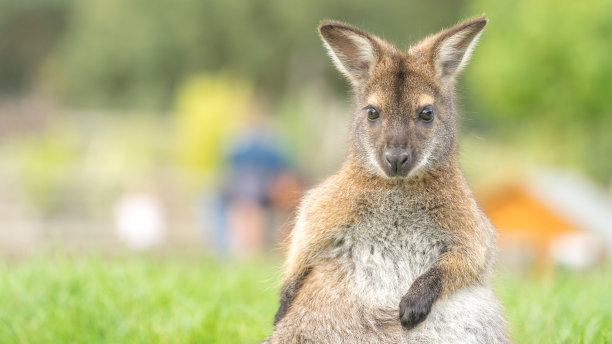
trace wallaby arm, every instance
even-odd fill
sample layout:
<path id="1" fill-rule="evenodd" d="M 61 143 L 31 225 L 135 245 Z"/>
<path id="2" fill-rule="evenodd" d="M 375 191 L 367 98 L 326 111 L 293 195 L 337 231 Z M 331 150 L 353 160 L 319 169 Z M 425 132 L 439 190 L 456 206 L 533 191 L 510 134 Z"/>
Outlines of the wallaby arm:
<path id="1" fill-rule="evenodd" d="M 297 295 L 303 283 L 316 263 L 319 255 L 324 252 L 326 247 L 332 243 L 339 230 L 355 219 L 354 212 L 359 210 L 357 205 L 359 197 L 355 195 L 360 189 L 352 184 L 361 182 L 346 177 L 347 169 L 343 169 L 339 174 L 331 177 L 325 181 L 318 187 L 310 191 L 303 199 L 291 236 L 290 250 L 288 254 L 285 272 L 285 278 L 281 287 L 280 306 L 275 317 L 274 324 L 280 321 L 289 309 L 291 304 Z M 334 205 L 333 209 L 329 208 L 330 203 Z"/>
<path id="2" fill-rule="evenodd" d="M 481 276 L 485 276 L 486 264 L 485 254 L 481 255 L 477 252 L 473 252 L 469 246 L 462 248 L 457 248 L 452 251 L 448 251 L 439 257 L 434 264 L 427 273 L 431 274 L 435 273 L 441 275 L 441 285 L 440 296 L 447 295 L 463 287 L 480 282 Z"/>
<path id="3" fill-rule="evenodd" d="M 280 304 L 276 314 L 274 318 L 274 326 L 285 316 L 288 311 L 291 304 L 295 298 L 305 279 L 311 271 L 311 267 L 306 267 L 300 272 L 294 276 L 288 276 L 283 283 L 280 293 Z"/>
<path id="4" fill-rule="evenodd" d="M 481 279 L 486 275 L 490 258 L 490 248 L 493 244 L 492 229 L 487 221 L 483 216 L 481 224 L 468 223 L 462 223 L 462 217 L 451 216 L 444 219 L 447 225 L 452 227 L 449 232 L 453 239 L 446 252 L 439 256 L 429 269 L 415 280 L 400 302 L 400 319 L 404 327 L 411 328 L 423 321 L 429 313 L 434 302 L 439 298 L 449 294 L 465 286 L 482 283 Z"/>
<path id="5" fill-rule="evenodd" d="M 274 319 L 275 326 L 287 313 L 292 303 L 307 277 L 311 272 L 316 253 L 321 252 L 327 242 L 328 234 L 322 231 L 313 231 L 303 226 L 304 222 L 299 218 L 292 232 L 291 249 L 288 256 L 285 276 L 280 293 L 280 304 Z"/>

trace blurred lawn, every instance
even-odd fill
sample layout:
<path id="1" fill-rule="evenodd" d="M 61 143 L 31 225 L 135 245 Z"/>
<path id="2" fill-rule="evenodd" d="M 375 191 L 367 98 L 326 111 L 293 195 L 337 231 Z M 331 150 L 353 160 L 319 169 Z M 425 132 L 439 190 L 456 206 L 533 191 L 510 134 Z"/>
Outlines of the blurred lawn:
<path id="1" fill-rule="evenodd" d="M 21 262 L 0 262 L 0 343 L 253 343 L 265 337 L 272 330 L 272 320 L 277 301 L 278 266 L 258 260 L 242 264 L 233 263 L 217 264 L 205 259 L 169 259 L 136 257 L 107 259 L 79 257 L 50 259 L 41 257 Z"/>
<path id="2" fill-rule="evenodd" d="M 51 258 L 42 256 L 22 261 L 0 261 L 0 343 L 255 343 L 270 333 L 272 319 L 277 303 L 279 262 L 260 259 L 241 263 L 215 263 L 207 259 L 128 257 L 107 259 L 79 257 L 69 258 Z M 497 277 L 495 282 L 499 295 L 506 307 L 514 340 L 518 343 L 604 343 L 612 340 L 612 298 L 610 292 L 612 277 L 609 269 L 600 268 L 586 273 L 559 272 L 552 278 L 537 277 L 517 278 L 507 274 Z"/>

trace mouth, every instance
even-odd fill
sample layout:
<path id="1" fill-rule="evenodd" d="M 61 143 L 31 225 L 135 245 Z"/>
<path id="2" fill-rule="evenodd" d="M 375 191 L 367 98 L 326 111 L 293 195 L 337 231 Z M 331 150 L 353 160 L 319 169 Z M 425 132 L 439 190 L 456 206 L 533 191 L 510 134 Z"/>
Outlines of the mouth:
<path id="1" fill-rule="evenodd" d="M 412 169 L 410 168 L 395 169 L 391 169 L 385 168 L 384 170 L 387 177 L 392 178 L 403 178 L 407 177 Z"/>

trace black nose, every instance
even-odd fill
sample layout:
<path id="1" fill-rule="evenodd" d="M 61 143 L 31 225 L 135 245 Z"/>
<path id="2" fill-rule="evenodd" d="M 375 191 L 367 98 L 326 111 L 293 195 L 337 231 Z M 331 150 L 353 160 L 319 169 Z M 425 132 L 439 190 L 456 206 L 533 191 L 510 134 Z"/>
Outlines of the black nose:
<path id="1" fill-rule="evenodd" d="M 401 169 L 407 165 L 410 159 L 410 155 L 405 149 L 399 149 L 393 148 L 386 151 L 384 155 L 386 161 L 389 165 L 392 171 L 397 174 L 401 171 Z"/>

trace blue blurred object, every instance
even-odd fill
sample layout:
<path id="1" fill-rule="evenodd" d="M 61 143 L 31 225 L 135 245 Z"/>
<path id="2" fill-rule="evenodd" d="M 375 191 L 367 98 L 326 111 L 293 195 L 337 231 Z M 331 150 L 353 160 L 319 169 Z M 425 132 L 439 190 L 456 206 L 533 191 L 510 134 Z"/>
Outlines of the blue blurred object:
<path id="1" fill-rule="evenodd" d="M 267 129 L 257 128 L 260 130 L 252 130 L 247 133 L 229 149 L 227 156 L 227 174 L 222 187 L 222 198 L 229 202 L 235 199 L 245 199 L 254 200 L 263 206 L 269 206 L 268 187 L 277 175 L 288 169 L 288 164 L 278 143 Z"/>
<path id="2" fill-rule="evenodd" d="M 277 177 L 284 173 L 292 172 L 287 156 L 278 140 L 268 128 L 258 125 L 251 127 L 240 133 L 237 139 L 230 144 L 224 154 L 225 168 L 219 187 L 212 199 L 208 199 L 203 206 L 208 219 L 202 219 L 208 224 L 212 249 L 221 255 L 225 255 L 236 249 L 231 247 L 236 238 L 232 238 L 232 235 L 243 235 L 246 233 L 232 233 L 231 225 L 229 216 L 232 205 L 244 202 L 257 205 L 255 207 L 265 219 L 269 219 L 273 205 L 270 190 Z M 267 245 L 271 244 L 274 237 L 274 229 L 270 226 L 271 220 L 261 230 L 262 242 Z"/>

